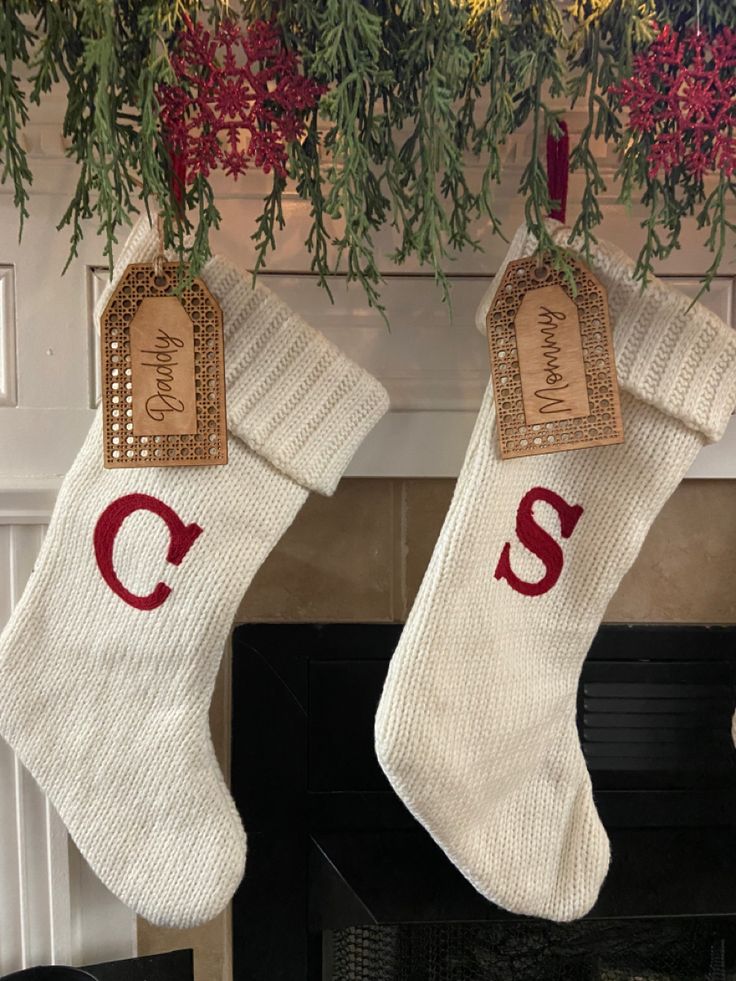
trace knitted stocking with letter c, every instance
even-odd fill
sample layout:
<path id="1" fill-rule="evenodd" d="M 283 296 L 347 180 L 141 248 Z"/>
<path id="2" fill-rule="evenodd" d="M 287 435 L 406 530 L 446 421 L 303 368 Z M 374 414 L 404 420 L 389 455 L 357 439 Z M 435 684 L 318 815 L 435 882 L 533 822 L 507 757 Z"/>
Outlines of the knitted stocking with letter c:
<path id="1" fill-rule="evenodd" d="M 223 308 L 230 462 L 218 467 L 103 469 L 100 411 L 62 486 L 42 551 L 25 592 L 0 639 L 0 731 L 52 801 L 79 848 L 101 880 L 138 914 L 159 925 L 186 927 L 211 918 L 226 905 L 243 875 L 246 837 L 212 750 L 207 713 L 218 666 L 239 600 L 260 565 L 293 520 L 311 490 L 331 495 L 358 445 L 388 407 L 382 386 L 261 286 L 255 287 L 223 259 L 213 258 L 201 277 Z M 153 260 L 158 238 L 143 218 L 131 234 L 118 263 L 116 279 L 128 263 Z M 98 305 L 98 316 L 111 293 L 109 288 Z"/>

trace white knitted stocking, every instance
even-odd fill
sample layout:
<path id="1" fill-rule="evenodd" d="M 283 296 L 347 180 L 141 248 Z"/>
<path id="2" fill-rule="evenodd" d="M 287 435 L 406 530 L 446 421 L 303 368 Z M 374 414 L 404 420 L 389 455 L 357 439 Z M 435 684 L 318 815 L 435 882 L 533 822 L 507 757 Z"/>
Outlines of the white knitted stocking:
<path id="1" fill-rule="evenodd" d="M 209 734 L 208 709 L 216 672 L 238 602 L 257 569 L 294 518 L 311 489 L 330 495 L 357 446 L 388 406 L 383 388 L 261 286 L 255 289 L 224 260 L 213 259 L 202 276 L 224 311 L 230 462 L 222 467 L 104 470 L 100 413 L 62 486 L 43 549 L 26 590 L 0 640 L 0 730 L 58 809 L 77 845 L 104 883 L 139 914 L 157 924 L 186 927 L 213 917 L 228 902 L 242 875 L 245 852 L 244 830 L 216 763 Z M 138 222 L 117 267 L 154 257 L 157 240 L 146 223 Z M 95 545 L 105 551 L 124 590 L 113 590 L 103 578 Z M 157 600 L 141 610 L 134 599 L 153 595 Z"/>
<path id="2" fill-rule="evenodd" d="M 391 664 L 376 720 L 377 756 L 395 789 L 455 864 L 482 894 L 506 909 L 562 921 L 582 916 L 594 904 L 609 863 L 609 842 L 594 807 L 590 782 L 575 729 L 576 695 L 581 665 L 614 590 L 637 554 L 651 524 L 704 443 L 720 438 L 736 401 L 736 334 L 716 317 L 658 281 L 642 294 L 628 258 L 603 242 L 595 249 L 592 265 L 608 291 L 624 417 L 625 444 L 504 461 L 499 458 L 492 391 L 487 389 L 449 512 L 428 569 Z M 515 237 L 506 261 L 535 253 L 536 241 L 523 229 Z M 482 331 L 493 296 L 493 285 L 479 310 L 478 325 Z M 557 225 L 555 233 L 564 242 L 568 231 Z"/>

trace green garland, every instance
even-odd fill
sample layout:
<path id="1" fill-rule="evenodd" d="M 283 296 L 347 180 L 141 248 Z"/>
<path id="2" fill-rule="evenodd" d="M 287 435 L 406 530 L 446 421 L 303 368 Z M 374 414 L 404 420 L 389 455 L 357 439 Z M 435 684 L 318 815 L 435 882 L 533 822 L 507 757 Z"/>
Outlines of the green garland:
<path id="1" fill-rule="evenodd" d="M 587 106 L 588 120 L 571 155 L 571 167 L 585 175 L 585 192 L 571 224 L 588 249 L 602 216 L 597 199 L 606 188 L 591 145 L 600 136 L 615 146 L 621 157 L 622 200 L 644 203 L 646 240 L 639 258 L 638 273 L 645 281 L 656 259 L 664 258 L 678 245 L 683 219 L 693 218 L 707 230 L 707 243 L 715 256 L 708 277 L 715 275 L 731 231 L 727 203 L 736 196 L 735 182 L 722 177 L 713 187 L 686 175 L 659 180 L 648 177 L 645 144 L 630 140 L 610 88 L 630 73 L 633 54 L 651 41 L 656 27 L 669 22 L 678 31 L 693 25 L 696 5 L 689 0 L 572 0 L 562 8 L 557 0 L 241 0 L 238 14 L 244 20 L 276 17 L 289 47 L 299 51 L 306 74 L 328 85 L 302 143 L 292 146 L 288 182 L 310 207 L 311 225 L 305 244 L 322 285 L 337 267 L 362 284 L 371 303 L 380 307 L 380 280 L 374 236 L 385 225 L 396 230 L 399 244 L 391 258 L 399 265 L 411 255 L 430 268 L 444 286 L 447 253 L 479 245 L 470 229 L 483 216 L 500 232 L 493 192 L 501 177 L 503 145 L 525 123 L 532 126 L 533 152 L 520 181 L 527 221 L 561 266 L 565 257 L 552 243 L 542 221 L 551 207 L 541 149 L 547 128 L 555 130 L 561 104 Z M 185 216 L 171 198 L 167 156 L 157 122 L 156 86 L 172 79 L 168 54 L 186 14 L 214 22 L 229 11 L 219 0 L 5 0 L 0 6 L 0 163 L 2 180 L 12 183 L 21 224 L 28 213 L 31 174 L 21 138 L 30 102 L 39 102 L 59 79 L 68 90 L 64 129 L 70 156 L 80 165 L 77 187 L 61 224 L 71 229 L 71 257 L 76 255 L 84 220 L 93 219 L 102 233 L 109 261 L 119 229 L 127 224 L 140 199 L 150 211 L 161 207 L 166 239 L 197 273 L 209 254 L 208 233 L 220 221 L 211 186 L 202 178 L 187 188 Z M 282 200 L 288 181 L 275 176 L 253 234 L 259 270 L 264 266 L 284 224 Z M 736 28 L 734 0 L 701 0 L 700 25 L 712 32 L 723 24 Z M 482 179 L 471 186 L 465 167 L 475 157 L 483 162 Z M 326 219 L 335 219 L 338 234 L 328 232 Z M 193 245 L 185 247 L 185 234 L 194 230 Z"/>

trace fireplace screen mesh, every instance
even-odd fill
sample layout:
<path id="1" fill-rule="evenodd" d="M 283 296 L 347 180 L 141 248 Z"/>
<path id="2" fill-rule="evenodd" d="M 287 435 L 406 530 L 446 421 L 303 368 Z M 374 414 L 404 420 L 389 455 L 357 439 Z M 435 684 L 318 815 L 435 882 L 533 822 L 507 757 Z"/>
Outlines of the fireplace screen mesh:
<path id="1" fill-rule="evenodd" d="M 701 918 L 599 921 L 589 920 L 566 926 L 526 921 L 510 921 L 487 924 L 460 924 L 352 927 L 327 934 L 328 981 L 736 981 L 736 922 L 730 918 Z"/>

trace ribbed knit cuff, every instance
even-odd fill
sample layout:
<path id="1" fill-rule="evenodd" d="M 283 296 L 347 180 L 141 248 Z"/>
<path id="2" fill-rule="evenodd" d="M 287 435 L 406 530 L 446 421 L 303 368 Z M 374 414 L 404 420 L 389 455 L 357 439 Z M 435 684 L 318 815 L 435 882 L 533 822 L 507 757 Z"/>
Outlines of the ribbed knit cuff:
<path id="1" fill-rule="evenodd" d="M 201 277 L 223 309 L 228 430 L 291 478 L 309 489 L 331 495 L 360 443 L 389 408 L 388 396 L 382 385 L 304 321 L 264 286 L 255 286 L 227 261 L 217 256 L 206 264 Z M 152 261 L 158 248 L 157 237 L 145 218 L 139 219 L 119 257 L 112 283 L 107 286 L 95 309 L 99 317 L 127 263 Z"/>
<path id="2" fill-rule="evenodd" d="M 254 288 L 235 267 L 219 257 L 208 262 L 202 276 L 222 307 L 225 326 L 226 374 L 229 425 L 232 432 L 300 484 L 324 494 L 331 494 L 360 443 L 389 408 L 388 396 L 383 386 L 260 284 Z"/>
<path id="3" fill-rule="evenodd" d="M 689 427 L 702 433 L 708 441 L 720 440 L 736 404 L 736 332 L 700 303 L 692 304 L 691 300 L 660 280 L 653 278 L 642 291 L 641 282 L 634 279 L 634 263 L 617 247 L 600 240 L 592 247 L 590 267 L 607 290 L 619 384 L 625 390 L 680 420 Z M 481 332 L 486 331 L 486 316 L 509 261 L 534 254 L 538 240 L 523 226 L 517 231 L 502 265 L 480 304 L 476 316 L 476 325 Z M 568 247 L 569 229 L 556 222 L 550 222 L 549 229 L 556 242 L 574 250 L 576 243 Z"/>

